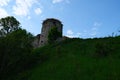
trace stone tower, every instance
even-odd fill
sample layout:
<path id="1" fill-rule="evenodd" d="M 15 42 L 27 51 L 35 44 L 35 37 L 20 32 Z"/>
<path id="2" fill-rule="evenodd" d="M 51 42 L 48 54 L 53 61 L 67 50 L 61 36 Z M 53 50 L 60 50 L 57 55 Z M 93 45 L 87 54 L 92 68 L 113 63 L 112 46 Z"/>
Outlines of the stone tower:
<path id="1" fill-rule="evenodd" d="M 45 20 L 44 20 L 42 24 L 41 34 L 40 35 L 39 46 L 42 46 L 48 43 L 48 37 L 49 31 L 50 31 L 52 27 L 57 27 L 58 31 L 61 33 L 62 33 L 62 29 L 63 25 L 62 25 L 61 21 L 58 20 L 53 18 L 49 18 Z"/>

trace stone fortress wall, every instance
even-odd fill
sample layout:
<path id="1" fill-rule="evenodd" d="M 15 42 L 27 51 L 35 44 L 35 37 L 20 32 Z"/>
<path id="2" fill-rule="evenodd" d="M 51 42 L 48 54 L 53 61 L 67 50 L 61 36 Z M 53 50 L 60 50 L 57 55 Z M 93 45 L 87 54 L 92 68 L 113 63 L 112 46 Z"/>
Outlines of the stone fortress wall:
<path id="1" fill-rule="evenodd" d="M 50 31 L 52 27 L 57 27 L 58 31 L 61 33 L 62 33 L 63 25 L 61 22 L 61 21 L 58 20 L 53 18 L 49 18 L 45 20 L 44 20 L 42 24 L 41 34 L 38 34 L 36 37 L 34 43 L 33 41 L 33 46 L 36 47 L 38 47 L 46 45 L 48 42 L 48 37 L 49 31 Z"/>

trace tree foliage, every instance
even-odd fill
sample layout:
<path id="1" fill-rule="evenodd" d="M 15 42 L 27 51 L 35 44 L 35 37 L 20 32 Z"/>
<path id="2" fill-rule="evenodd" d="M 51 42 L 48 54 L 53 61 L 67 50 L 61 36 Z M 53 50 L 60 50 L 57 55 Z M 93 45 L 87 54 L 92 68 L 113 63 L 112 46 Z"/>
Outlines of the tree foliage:
<path id="1" fill-rule="evenodd" d="M 57 28 L 58 27 L 54 27 L 50 29 L 52 30 L 49 31 L 48 38 L 48 43 L 50 43 L 50 44 L 56 41 L 56 39 L 59 39 L 57 38 L 62 37 L 62 33 L 59 32 Z"/>
<path id="2" fill-rule="evenodd" d="M 7 35 L 5 36 L 7 37 L 0 37 L 0 80 L 4 79 L 3 80 L 7 77 L 5 76 L 10 76 L 10 75 L 18 73 L 22 71 L 26 68 L 31 65 L 32 57 L 33 59 L 32 50 L 33 48 L 31 43 L 33 42 L 33 35 L 29 33 L 25 30 L 21 29 L 18 29 L 12 32 Z"/>
<path id="3" fill-rule="evenodd" d="M 13 77 L 15 76 L 13 75 L 17 75 L 23 71 L 32 67 L 38 62 L 39 62 L 38 59 L 43 58 L 41 57 L 39 58 L 39 54 L 37 54 L 33 52 L 33 48 L 32 44 L 34 39 L 34 36 L 30 33 L 23 29 L 19 27 L 20 23 L 13 17 L 8 16 L 8 17 L 0 19 L 0 80 L 14 80 L 12 79 L 7 79 Z M 41 60 L 42 62 L 42 59 Z"/>
<path id="4" fill-rule="evenodd" d="M 0 36 L 4 36 L 11 32 L 15 31 L 15 30 L 19 29 L 20 24 L 19 21 L 15 20 L 17 19 L 12 16 L 7 16 L 9 17 L 1 18 L 0 21 Z"/>

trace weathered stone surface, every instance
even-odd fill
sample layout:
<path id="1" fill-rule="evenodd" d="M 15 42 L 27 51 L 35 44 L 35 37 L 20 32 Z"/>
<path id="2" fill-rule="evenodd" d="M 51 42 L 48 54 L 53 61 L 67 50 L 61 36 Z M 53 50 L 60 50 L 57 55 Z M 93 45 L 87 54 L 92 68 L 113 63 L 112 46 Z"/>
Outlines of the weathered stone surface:
<path id="1" fill-rule="evenodd" d="M 40 40 L 40 41 L 39 45 L 42 46 L 48 43 L 48 37 L 49 31 L 50 31 L 52 27 L 57 27 L 58 31 L 62 33 L 62 27 L 63 27 L 62 23 L 58 20 L 53 18 L 48 18 L 50 19 L 46 19 L 44 22 L 43 20 L 41 33 Z"/>
<path id="2" fill-rule="evenodd" d="M 39 33 L 37 36 L 36 35 L 32 44 L 34 48 L 35 48 L 39 47 L 40 35 Z"/>
<path id="3" fill-rule="evenodd" d="M 57 27 L 58 31 L 61 33 L 62 33 L 63 25 L 61 22 L 61 21 L 58 20 L 53 18 L 49 18 L 45 20 L 44 20 L 42 24 L 41 34 L 40 34 L 36 37 L 34 42 L 33 43 L 35 47 L 40 47 L 46 45 L 48 42 L 48 37 L 49 31 L 50 31 L 52 27 Z"/>

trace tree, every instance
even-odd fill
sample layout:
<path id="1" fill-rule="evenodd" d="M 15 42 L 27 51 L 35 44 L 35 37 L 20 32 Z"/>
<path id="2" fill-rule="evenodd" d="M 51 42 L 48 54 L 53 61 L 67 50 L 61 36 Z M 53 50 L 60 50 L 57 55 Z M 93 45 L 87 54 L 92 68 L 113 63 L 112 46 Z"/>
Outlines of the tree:
<path id="1" fill-rule="evenodd" d="M 59 32 L 57 28 L 58 27 L 54 27 L 50 29 L 52 30 L 49 31 L 48 38 L 48 43 L 50 43 L 50 44 L 56 41 L 56 39 L 59 39 L 57 38 L 62 37 L 62 33 Z"/>
<path id="2" fill-rule="evenodd" d="M 5 36 L 10 33 L 18 29 L 19 29 L 20 24 L 19 21 L 15 20 L 17 19 L 12 16 L 7 16 L 9 17 L 1 18 L 0 21 L 0 37 L 3 36 Z"/>
<path id="3" fill-rule="evenodd" d="M 7 37 L 1 37 L 0 40 L 0 80 L 4 79 L 2 80 L 4 80 L 5 77 L 10 75 L 15 74 L 25 69 L 23 68 L 27 66 L 27 68 L 30 64 L 30 60 L 32 59 L 30 59 L 32 55 L 31 52 L 33 48 L 31 43 L 33 42 L 33 35 L 29 33 L 25 30 L 21 29 L 18 29 L 12 32 L 7 35 L 5 36 Z"/>

